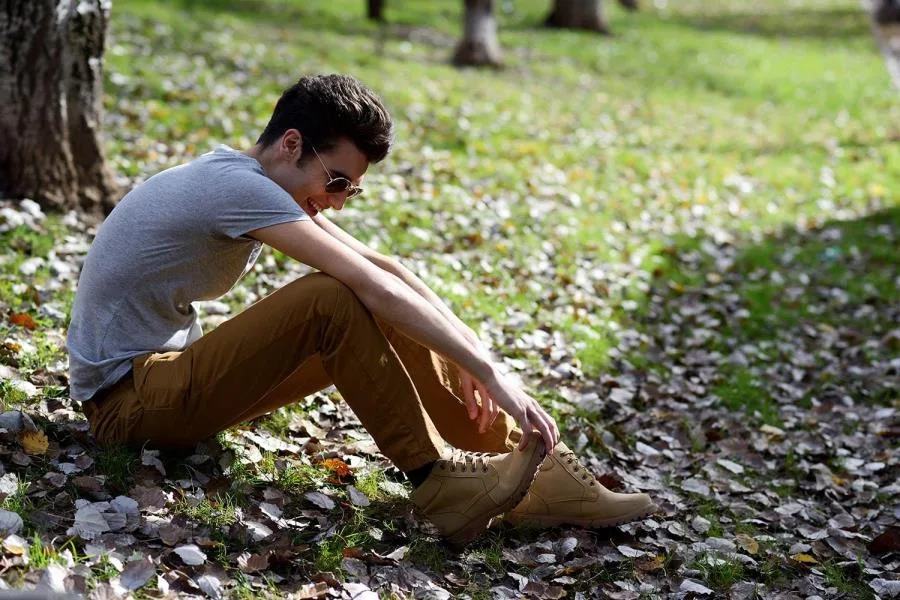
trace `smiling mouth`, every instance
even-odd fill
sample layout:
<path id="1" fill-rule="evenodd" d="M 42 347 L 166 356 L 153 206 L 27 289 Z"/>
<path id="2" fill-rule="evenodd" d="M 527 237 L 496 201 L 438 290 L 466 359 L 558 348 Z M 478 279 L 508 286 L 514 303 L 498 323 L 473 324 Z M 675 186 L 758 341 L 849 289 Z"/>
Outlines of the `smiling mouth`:
<path id="1" fill-rule="evenodd" d="M 310 198 L 308 201 L 308 203 L 313 210 L 314 210 L 314 214 L 317 213 L 324 211 L 325 209 L 314 200 Z"/>

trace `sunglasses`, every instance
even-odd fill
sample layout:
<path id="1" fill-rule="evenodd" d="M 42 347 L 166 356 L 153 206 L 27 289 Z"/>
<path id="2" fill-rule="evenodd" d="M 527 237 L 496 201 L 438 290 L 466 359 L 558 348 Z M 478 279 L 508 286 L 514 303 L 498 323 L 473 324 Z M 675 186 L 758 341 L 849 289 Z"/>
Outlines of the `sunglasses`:
<path id="1" fill-rule="evenodd" d="M 313 146 L 310 146 L 330 180 L 325 184 L 325 188 L 326 193 L 338 193 L 347 192 L 347 199 L 354 197 L 363 192 L 363 188 L 355 185 L 347 177 L 333 177 Z"/>

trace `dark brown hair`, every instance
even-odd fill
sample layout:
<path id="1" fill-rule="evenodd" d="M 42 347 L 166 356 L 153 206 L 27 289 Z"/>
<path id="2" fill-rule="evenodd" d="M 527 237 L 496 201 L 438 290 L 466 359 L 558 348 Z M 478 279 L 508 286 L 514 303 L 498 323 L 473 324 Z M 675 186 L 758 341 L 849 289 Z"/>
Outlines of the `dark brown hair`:
<path id="1" fill-rule="evenodd" d="M 377 163 L 386 157 L 390 149 L 392 138 L 392 124 L 391 117 L 379 98 L 354 77 L 339 74 L 304 76 L 295 84 L 283 92 L 266 127 L 257 142 L 265 147 L 275 142 L 290 128 L 298 129 L 303 139 L 303 158 L 313 156 L 312 147 L 321 152 L 331 150 L 340 138 L 347 138 L 365 155 L 370 163 Z"/>

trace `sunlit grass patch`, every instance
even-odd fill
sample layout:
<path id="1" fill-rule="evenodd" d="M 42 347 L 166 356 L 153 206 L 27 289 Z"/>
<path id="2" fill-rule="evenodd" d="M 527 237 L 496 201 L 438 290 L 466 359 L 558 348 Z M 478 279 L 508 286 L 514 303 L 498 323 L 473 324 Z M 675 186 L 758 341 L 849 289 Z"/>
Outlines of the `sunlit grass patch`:
<path id="1" fill-rule="evenodd" d="M 748 369 L 735 368 L 726 370 L 725 380 L 713 389 L 712 393 L 720 399 L 723 405 L 732 410 L 742 410 L 758 418 L 764 423 L 777 426 L 781 423 L 777 404 L 771 398 L 768 392 L 756 376 Z"/>
<path id="2" fill-rule="evenodd" d="M 8 380 L 0 380 L 0 405 L 2 405 L 2 410 L 5 411 L 15 408 L 21 408 L 30 402 L 28 394 Z"/>
<path id="3" fill-rule="evenodd" d="M 740 581 L 745 579 L 747 572 L 747 566 L 735 559 L 719 553 L 712 552 L 698 556 L 693 566 L 700 571 L 703 581 L 712 588 L 723 590 Z"/>

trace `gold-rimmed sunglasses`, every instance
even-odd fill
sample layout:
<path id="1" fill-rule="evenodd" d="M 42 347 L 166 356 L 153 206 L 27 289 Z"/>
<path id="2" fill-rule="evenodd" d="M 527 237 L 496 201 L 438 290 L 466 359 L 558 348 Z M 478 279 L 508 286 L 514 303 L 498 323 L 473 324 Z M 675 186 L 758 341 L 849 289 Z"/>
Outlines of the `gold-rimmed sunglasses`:
<path id="1" fill-rule="evenodd" d="M 325 185 L 325 189 L 326 193 L 341 193 L 346 191 L 348 199 L 363 193 L 363 188 L 355 185 L 347 177 L 333 177 L 314 147 L 310 146 L 330 180 Z"/>

